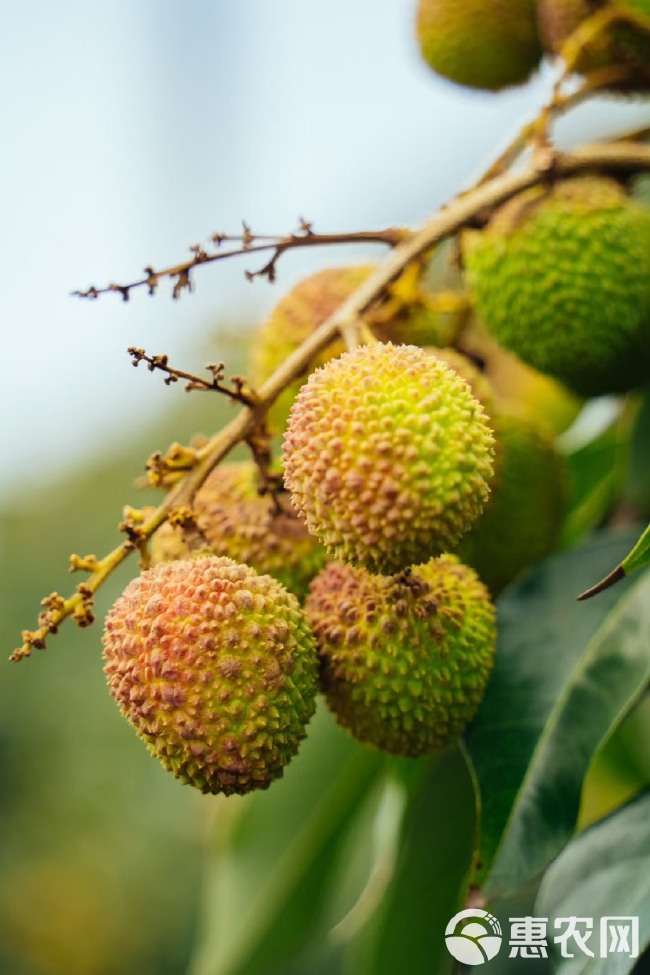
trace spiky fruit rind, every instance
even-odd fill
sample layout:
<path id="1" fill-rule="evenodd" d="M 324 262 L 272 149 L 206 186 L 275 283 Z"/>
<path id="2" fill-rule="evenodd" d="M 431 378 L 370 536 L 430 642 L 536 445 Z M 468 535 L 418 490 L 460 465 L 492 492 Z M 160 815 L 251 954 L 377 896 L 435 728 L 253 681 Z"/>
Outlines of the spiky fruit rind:
<path id="1" fill-rule="evenodd" d="M 646 380 L 650 372 L 650 210 L 628 198 L 617 183 L 607 178 L 587 176 L 568 179 L 549 189 L 535 186 L 502 206 L 485 230 L 468 232 L 463 240 L 467 281 L 481 318 L 497 340 L 535 368 L 559 379 L 579 394 L 587 396 L 626 391 Z"/>
<path id="2" fill-rule="evenodd" d="M 445 363 L 459 375 L 469 386 L 473 396 L 480 402 L 488 416 L 492 417 L 496 411 L 496 404 L 494 391 L 491 383 L 486 374 L 466 355 L 454 348 L 448 347 L 439 348 L 427 347 L 426 352 Z"/>
<path id="3" fill-rule="evenodd" d="M 537 32 L 535 0 L 462 0 L 419 0 L 417 16 L 417 33 L 422 55 L 429 66 L 439 74 L 462 85 L 483 89 L 496 90 L 525 81 L 539 63 L 542 51 Z"/>
<path id="4" fill-rule="evenodd" d="M 393 577 L 376 576 L 342 563 L 331 563 L 315 579 L 305 607 L 317 641 L 321 664 L 321 682 L 327 701 L 338 722 L 360 740 L 396 755 L 415 757 L 442 747 L 462 732 L 472 718 L 481 702 L 492 665 L 496 638 L 495 613 L 487 591 L 474 572 L 460 563 L 454 556 L 446 555 Z"/>
<path id="5" fill-rule="evenodd" d="M 196 494 L 193 503 L 193 523 L 186 527 L 166 524 L 155 534 L 152 545 L 152 562 L 187 557 L 198 552 L 227 557 L 250 566 L 260 573 L 272 575 L 301 600 L 306 595 L 309 582 L 324 564 L 326 555 L 324 550 L 292 508 L 287 495 L 282 493 L 275 499 L 269 494 L 260 495 L 258 468 L 252 461 L 220 465 L 214 469 Z"/>
<path id="6" fill-rule="evenodd" d="M 285 483 L 291 492 L 294 505 L 334 558 L 339 558 L 376 572 L 391 573 L 426 560 L 454 546 L 482 510 L 489 494 L 494 440 L 485 412 L 464 381 L 446 365 L 416 346 L 377 345 L 358 347 L 316 371 L 301 390 L 292 409 L 284 444 Z"/>
<path id="7" fill-rule="evenodd" d="M 194 504 L 197 525 L 214 554 L 227 556 L 250 565 L 259 572 L 271 574 L 299 598 L 306 596 L 309 582 L 325 563 L 325 551 L 291 507 L 288 496 L 283 494 L 274 499 L 270 494 L 260 495 L 258 488 L 258 473 L 255 463 L 239 463 L 215 468 L 195 497 Z"/>
<path id="8" fill-rule="evenodd" d="M 568 474 L 565 461 L 555 448 L 553 442 L 534 425 L 520 418 L 500 415 L 495 420 L 498 462 L 489 500 L 484 511 L 470 531 L 461 541 L 457 553 L 464 563 L 474 568 L 493 596 L 497 596 L 522 570 L 554 551 L 558 547 L 566 503 Z"/>
<path id="9" fill-rule="evenodd" d="M 251 380 L 254 387 L 261 385 L 309 335 L 327 319 L 372 272 L 374 265 L 360 265 L 325 269 L 303 279 L 281 299 L 257 333 L 253 347 L 251 370 Z M 282 392 L 269 411 L 269 420 L 274 431 L 284 431 L 290 408 L 302 382 L 298 381 L 291 384 Z M 341 339 L 336 337 L 311 363 L 310 369 L 316 368 L 342 353 L 345 347 Z"/>
<path id="10" fill-rule="evenodd" d="M 159 563 L 130 582 L 107 616 L 103 640 L 106 674 L 111 695 L 150 750 L 174 776 L 206 793 L 242 793 L 267 787 L 282 771 L 297 750 L 315 706 L 317 660 L 313 638 L 295 597 L 269 576 L 260 576 L 248 567 L 223 557 Z"/>
<path id="11" fill-rule="evenodd" d="M 585 73 L 618 66 L 626 68 L 629 72 L 629 78 L 624 80 L 613 80 L 611 88 L 646 90 L 650 83 L 650 31 L 631 23 L 627 24 L 619 21 L 598 32 L 583 45 L 574 66 L 577 71 Z M 607 5 L 593 5 L 587 0 L 538 0 L 538 11 L 540 35 L 545 47 L 553 53 L 560 54 L 569 37 L 590 17 L 605 9 Z M 618 9 L 650 18 L 650 0 L 618 0 Z"/>

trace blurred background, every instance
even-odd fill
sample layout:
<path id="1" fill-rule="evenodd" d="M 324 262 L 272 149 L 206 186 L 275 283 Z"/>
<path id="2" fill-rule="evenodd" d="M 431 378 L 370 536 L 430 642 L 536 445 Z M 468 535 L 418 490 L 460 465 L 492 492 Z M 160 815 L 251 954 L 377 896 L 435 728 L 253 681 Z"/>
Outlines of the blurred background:
<path id="1" fill-rule="evenodd" d="M 436 78 L 419 62 L 413 34 L 413 5 L 400 0 L 331 0 L 325 5 L 293 0 L 197 0 L 184 6 L 169 0 L 25 1 L 5 9 L 0 47 L 0 76 L 5 150 L 0 158 L 2 210 L 2 365 L 0 443 L 0 627 L 5 657 L 20 641 L 20 629 L 34 627 L 40 599 L 52 590 L 69 591 L 68 556 L 112 549 L 123 504 L 143 504 L 133 484 L 150 452 L 199 431 L 210 433 L 229 417 L 228 404 L 165 387 L 160 377 L 131 368 L 125 349 L 132 345 L 169 356 L 178 367 L 199 372 L 206 360 L 224 359 L 228 375 L 246 370 L 246 337 L 287 288 L 312 269 L 381 254 L 376 247 L 293 253 L 283 259 L 275 286 L 243 278 L 256 262 L 236 260 L 198 270 L 194 293 L 174 303 L 165 284 L 155 300 L 138 291 L 127 305 L 113 294 L 91 303 L 70 297 L 71 290 L 136 279 L 144 266 L 173 264 L 216 231 L 238 232 L 243 218 L 257 233 L 288 233 L 305 217 L 321 232 L 415 224 L 478 175 L 543 100 L 551 77 L 547 67 L 526 86 L 498 95 L 468 92 Z M 86 632 L 67 624 L 47 652 L 18 667 L 0 667 L 0 972 L 15 975 L 161 975 L 186 971 L 196 934 L 205 846 L 217 805 L 179 786 L 149 758 L 106 694 L 101 666 L 100 623 Z M 601 102 L 580 113 L 572 138 L 633 124 L 636 110 Z M 134 562 L 110 579 L 97 602 L 99 620 L 136 568 Z"/>

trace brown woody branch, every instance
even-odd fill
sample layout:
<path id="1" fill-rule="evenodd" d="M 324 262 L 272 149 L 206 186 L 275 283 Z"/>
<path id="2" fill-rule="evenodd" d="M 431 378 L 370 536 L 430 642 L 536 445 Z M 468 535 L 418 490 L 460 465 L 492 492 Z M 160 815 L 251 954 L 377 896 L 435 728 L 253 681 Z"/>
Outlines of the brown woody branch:
<path id="1" fill-rule="evenodd" d="M 135 549 L 142 550 L 146 542 L 175 509 L 190 507 L 193 496 L 211 471 L 237 444 L 254 436 L 270 406 L 290 383 L 304 373 L 315 356 L 331 342 L 332 338 L 358 319 L 385 291 L 388 286 L 414 259 L 476 219 L 476 215 L 495 207 L 527 188 L 563 176 L 595 171 L 625 174 L 650 170 L 650 147 L 636 143 L 615 142 L 585 146 L 566 153 L 538 152 L 528 166 L 514 172 L 497 176 L 460 195 L 432 217 L 423 227 L 402 240 L 378 267 L 334 313 L 293 352 L 258 390 L 256 405 L 243 407 L 237 416 L 196 452 L 195 463 L 183 478 L 171 489 L 157 509 L 141 521 L 130 521 L 126 540 L 101 560 L 87 557 L 84 561 L 90 576 L 67 600 L 53 593 L 48 599 L 37 630 L 23 632 L 23 644 L 10 656 L 15 662 L 29 656 L 33 648 L 43 648 L 48 634 L 55 632 L 66 617 L 73 616 L 83 626 L 91 621 L 92 597 L 107 576 Z"/>
<path id="2" fill-rule="evenodd" d="M 254 406 L 256 402 L 256 397 L 253 391 L 247 388 L 245 380 L 239 376 L 231 376 L 230 387 L 224 383 L 225 363 L 208 363 L 205 368 L 213 377 L 209 380 L 169 365 L 168 356 L 164 354 L 149 356 L 144 349 L 129 347 L 128 352 L 132 359 L 132 365 L 136 367 L 142 362 L 146 362 L 149 371 L 161 371 L 166 374 L 165 384 L 170 385 L 181 380 L 185 381 L 185 391 L 189 392 L 194 390 L 218 392 L 228 397 L 233 401 L 245 406 Z"/>

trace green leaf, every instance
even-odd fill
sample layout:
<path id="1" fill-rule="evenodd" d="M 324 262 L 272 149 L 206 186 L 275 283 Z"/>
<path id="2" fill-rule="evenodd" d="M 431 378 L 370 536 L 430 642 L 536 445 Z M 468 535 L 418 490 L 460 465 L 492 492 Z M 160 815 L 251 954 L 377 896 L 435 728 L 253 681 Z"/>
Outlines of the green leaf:
<path id="1" fill-rule="evenodd" d="M 434 972 L 438 975 L 448 975 L 454 968 L 453 959 L 446 950 L 444 936 L 447 923 L 465 902 L 477 836 L 476 783 L 461 748 L 455 745 L 438 756 L 422 762 L 421 773 L 412 785 L 412 794 L 405 814 L 399 855 L 393 876 L 380 907 L 356 942 L 352 944 L 345 969 L 346 975 L 393 975 L 397 972 Z"/>
<path id="2" fill-rule="evenodd" d="M 378 752 L 357 743 L 337 726 L 324 707 L 320 707 L 298 756 L 292 761 L 283 779 L 264 792 L 217 801 L 213 843 L 207 875 L 201 938 L 190 971 L 192 975 L 259 975 L 284 970 L 285 964 L 307 947 L 317 928 L 338 868 L 338 856 L 348 830 L 371 789 L 384 770 L 385 760 Z"/>
<path id="3" fill-rule="evenodd" d="M 639 409 L 636 419 L 631 440 L 631 447 L 626 492 L 626 498 L 632 505 L 646 513 L 650 512 L 650 387 L 646 387 L 642 395 Z"/>
<path id="4" fill-rule="evenodd" d="M 559 946 L 553 944 L 549 936 L 549 947 L 553 953 L 554 971 L 561 975 L 622 975 L 632 970 L 636 960 L 623 953 L 613 953 L 604 958 L 598 957 L 605 943 L 607 952 L 611 939 L 600 937 L 600 922 L 603 917 L 639 917 L 639 954 L 650 944 L 650 845 L 648 841 L 648 822 L 650 818 L 650 791 L 647 791 L 613 814 L 574 839 L 547 871 L 540 887 L 536 907 L 536 915 L 549 918 L 549 935 L 555 931 L 556 918 L 583 917 L 594 918 L 594 931 L 586 944 L 597 956 L 591 959 L 570 940 L 566 948 L 574 954 L 573 958 L 561 958 Z"/>
<path id="5" fill-rule="evenodd" d="M 650 563 L 650 524 L 643 533 L 636 544 L 627 556 L 623 560 L 621 565 L 627 575 L 636 570 Z"/>
<path id="6" fill-rule="evenodd" d="M 536 876 L 561 849 L 574 831 L 583 781 L 594 753 L 635 703 L 650 678 L 648 635 L 650 624 L 650 576 L 646 574 L 605 593 L 591 603 L 577 603 L 574 598 L 586 579 L 620 558 L 629 544 L 628 536 L 621 538 L 604 537 L 547 561 L 499 601 L 499 637 L 495 668 L 481 709 L 466 738 L 480 785 L 483 814 L 481 879 L 489 896 L 508 895 Z"/>
<path id="7" fill-rule="evenodd" d="M 586 534 L 599 526 L 614 504 L 627 475 L 628 467 L 630 432 L 633 415 L 633 404 L 629 404 L 604 431 L 595 438 L 567 455 L 570 474 L 571 496 L 570 507 L 563 526 L 563 545 L 568 546 L 583 540 Z"/>

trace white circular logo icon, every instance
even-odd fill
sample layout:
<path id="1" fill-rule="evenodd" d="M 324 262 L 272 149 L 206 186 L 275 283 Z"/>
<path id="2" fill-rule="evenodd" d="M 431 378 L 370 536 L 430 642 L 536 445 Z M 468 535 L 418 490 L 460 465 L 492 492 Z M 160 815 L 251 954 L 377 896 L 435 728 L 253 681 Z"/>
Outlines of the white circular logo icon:
<path id="1" fill-rule="evenodd" d="M 496 956 L 501 946 L 502 938 L 501 927 L 497 918 L 488 912 L 475 908 L 461 911 L 452 917 L 446 928 L 445 935 L 447 949 L 454 958 L 467 965 L 477 965 L 485 963 Z"/>

